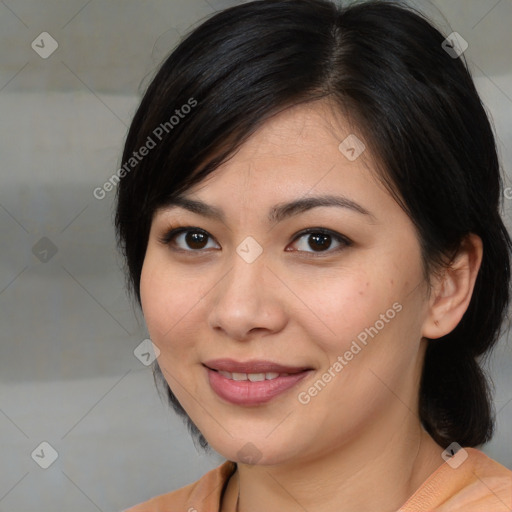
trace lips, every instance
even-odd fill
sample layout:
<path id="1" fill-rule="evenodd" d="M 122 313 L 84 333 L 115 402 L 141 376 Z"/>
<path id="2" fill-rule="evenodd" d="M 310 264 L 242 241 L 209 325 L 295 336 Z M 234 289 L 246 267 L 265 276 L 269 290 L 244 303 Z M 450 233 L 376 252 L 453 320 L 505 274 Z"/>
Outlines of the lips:
<path id="1" fill-rule="evenodd" d="M 230 359 L 217 359 L 203 363 L 207 372 L 208 380 L 213 391 L 221 398 L 231 403 L 244 406 L 259 405 L 269 401 L 293 387 L 313 370 L 307 367 L 281 365 L 270 361 L 257 360 L 241 362 Z"/>

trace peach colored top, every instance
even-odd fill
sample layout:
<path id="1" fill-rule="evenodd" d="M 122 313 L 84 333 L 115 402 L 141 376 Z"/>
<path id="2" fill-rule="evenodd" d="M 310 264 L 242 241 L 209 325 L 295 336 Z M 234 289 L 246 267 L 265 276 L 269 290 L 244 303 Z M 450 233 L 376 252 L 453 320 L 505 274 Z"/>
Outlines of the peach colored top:
<path id="1" fill-rule="evenodd" d="M 397 512 L 512 512 L 512 471 L 490 458 L 479 450 L 472 448 L 465 448 L 468 457 L 462 461 L 465 456 L 462 450 L 458 452 L 448 461 L 443 463 L 415 492 Z M 218 467 L 210 471 L 197 481 L 173 492 L 161 495 L 126 510 L 123 512 L 219 512 L 221 500 L 228 480 L 236 470 L 236 463 L 227 461 Z"/>

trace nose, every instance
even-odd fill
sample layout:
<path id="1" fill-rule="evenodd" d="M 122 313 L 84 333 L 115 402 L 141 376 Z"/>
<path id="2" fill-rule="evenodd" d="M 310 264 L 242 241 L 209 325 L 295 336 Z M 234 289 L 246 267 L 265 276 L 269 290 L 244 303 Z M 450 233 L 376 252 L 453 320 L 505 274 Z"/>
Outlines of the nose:
<path id="1" fill-rule="evenodd" d="M 282 290 L 279 281 L 268 267 L 264 254 L 260 255 L 255 261 L 249 263 L 236 253 L 232 257 L 232 267 L 213 290 L 213 304 L 209 314 L 209 324 L 211 329 L 221 332 L 226 336 L 238 341 L 248 340 L 253 337 L 278 332 L 283 329 L 287 321 L 284 299 L 280 294 Z"/>

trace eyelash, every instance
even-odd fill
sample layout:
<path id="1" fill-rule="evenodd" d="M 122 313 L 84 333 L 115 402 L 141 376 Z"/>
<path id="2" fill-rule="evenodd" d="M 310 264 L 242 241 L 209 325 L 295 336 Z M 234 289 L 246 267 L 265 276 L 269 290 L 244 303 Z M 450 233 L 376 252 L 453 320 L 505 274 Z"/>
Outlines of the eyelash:
<path id="1" fill-rule="evenodd" d="M 329 255 L 340 251 L 352 245 L 352 241 L 346 237 L 336 232 L 323 228 L 308 228 L 296 234 L 291 242 L 292 244 L 304 236 L 312 234 L 318 234 L 330 236 L 335 241 L 341 244 L 341 246 L 332 250 L 329 248 L 324 251 L 287 251 L 290 252 L 299 252 L 314 255 L 314 258 L 325 254 Z M 167 245 L 171 245 L 171 242 L 180 234 L 191 232 L 204 234 L 209 240 L 213 238 L 208 232 L 200 228 L 189 226 L 173 228 L 166 232 L 163 236 L 159 238 L 160 243 Z M 173 246 L 172 250 L 189 253 L 203 253 L 205 249 L 190 249 L 174 248 Z"/>

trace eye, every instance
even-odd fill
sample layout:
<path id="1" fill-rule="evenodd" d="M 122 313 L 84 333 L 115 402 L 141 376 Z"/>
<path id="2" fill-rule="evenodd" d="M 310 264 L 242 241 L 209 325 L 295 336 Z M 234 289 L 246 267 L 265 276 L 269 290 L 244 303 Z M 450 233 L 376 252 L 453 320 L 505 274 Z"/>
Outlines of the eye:
<path id="1" fill-rule="evenodd" d="M 298 246 L 297 251 L 312 253 L 335 252 L 344 249 L 352 244 L 351 240 L 341 234 L 322 228 L 310 228 L 303 231 L 296 236 L 293 242 Z M 178 250 L 189 252 L 200 252 L 205 249 L 219 248 L 218 244 L 213 241 L 213 237 L 207 232 L 199 228 L 189 226 L 172 229 L 170 230 L 160 238 L 160 242 L 166 245 L 172 245 Z M 215 245 L 208 247 L 210 242 Z M 292 250 L 287 248 L 286 251 L 293 251 Z"/>
<path id="2" fill-rule="evenodd" d="M 352 243 L 348 238 L 338 233 L 322 228 L 311 228 L 298 234 L 294 240 L 298 247 L 298 251 L 303 252 L 311 252 L 315 253 L 330 252 L 335 252 L 343 249 L 351 245 Z M 334 241 L 334 249 L 332 249 L 333 243 Z"/>
<path id="3" fill-rule="evenodd" d="M 174 245 L 180 250 L 191 252 L 198 252 L 204 249 L 211 249 L 212 247 L 208 247 L 208 242 L 213 240 L 210 234 L 200 228 L 190 227 L 181 227 L 183 228 L 170 229 L 160 240 L 160 242 L 166 245 Z"/>

